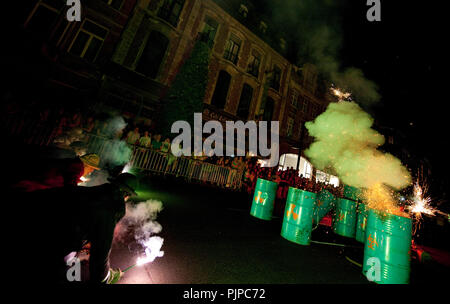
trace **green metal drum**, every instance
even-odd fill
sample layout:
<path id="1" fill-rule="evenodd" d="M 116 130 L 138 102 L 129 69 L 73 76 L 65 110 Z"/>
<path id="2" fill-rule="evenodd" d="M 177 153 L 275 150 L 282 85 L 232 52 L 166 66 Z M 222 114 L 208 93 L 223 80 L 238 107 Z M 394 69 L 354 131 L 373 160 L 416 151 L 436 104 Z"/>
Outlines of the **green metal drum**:
<path id="1" fill-rule="evenodd" d="M 362 202 L 361 201 L 358 205 L 357 214 L 356 235 L 356 240 L 363 243 L 365 242 L 365 233 L 367 224 L 367 220 L 368 210 L 366 204 Z"/>
<path id="2" fill-rule="evenodd" d="M 369 281 L 373 281 L 379 284 L 408 284 L 410 276 L 410 254 L 412 235 L 412 220 L 409 218 L 398 216 L 370 209 L 368 213 L 368 217 L 366 231 L 366 238 L 364 254 L 363 274 L 367 277 Z"/>
<path id="3" fill-rule="evenodd" d="M 362 191 L 359 189 L 358 188 L 346 185 L 344 185 L 344 198 L 350 199 L 355 201 L 363 199 L 362 198 Z"/>
<path id="4" fill-rule="evenodd" d="M 355 237 L 356 229 L 356 214 L 357 204 L 355 201 L 344 199 L 337 199 L 336 206 L 336 211 L 333 220 L 333 231 L 337 234 L 346 237 L 351 237 L 351 238 Z"/>
<path id="5" fill-rule="evenodd" d="M 324 216 L 331 210 L 335 203 L 334 204 L 335 199 L 333 195 L 329 191 L 325 190 L 322 190 L 317 196 L 315 205 L 314 209 L 313 222 L 318 223 L 319 223 Z"/>
<path id="6" fill-rule="evenodd" d="M 282 237 L 292 242 L 302 245 L 309 245 L 311 237 L 313 215 L 314 209 L 314 203 L 316 198 L 316 194 L 311 192 L 306 191 L 290 187 L 288 193 L 283 222 L 281 233 Z"/>
<path id="7" fill-rule="evenodd" d="M 250 214 L 255 217 L 264 220 L 271 220 L 274 206 L 274 202 L 276 197 L 276 193 L 278 186 L 278 184 L 274 182 L 258 178 L 256 186 L 251 209 Z"/>

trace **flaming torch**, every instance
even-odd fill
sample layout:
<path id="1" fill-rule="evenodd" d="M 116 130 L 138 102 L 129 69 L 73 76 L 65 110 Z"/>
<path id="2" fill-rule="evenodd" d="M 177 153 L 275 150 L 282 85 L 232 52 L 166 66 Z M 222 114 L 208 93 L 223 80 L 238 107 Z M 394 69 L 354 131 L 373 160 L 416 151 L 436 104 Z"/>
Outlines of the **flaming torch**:
<path id="1" fill-rule="evenodd" d="M 78 186 L 86 186 L 87 184 L 90 180 L 90 179 L 83 176 L 79 178 L 80 182 L 77 183 Z"/>

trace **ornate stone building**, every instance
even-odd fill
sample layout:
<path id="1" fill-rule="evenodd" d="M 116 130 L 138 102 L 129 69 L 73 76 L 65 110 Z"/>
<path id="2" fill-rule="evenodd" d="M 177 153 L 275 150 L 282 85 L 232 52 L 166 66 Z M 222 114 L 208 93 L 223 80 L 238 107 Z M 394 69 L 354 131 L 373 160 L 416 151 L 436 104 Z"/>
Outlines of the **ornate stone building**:
<path id="1" fill-rule="evenodd" d="M 319 90 L 318 76 L 314 66 L 309 65 L 299 68 L 287 60 L 283 54 L 286 47 L 286 39 L 265 39 L 270 22 L 263 16 L 259 19 L 253 15 L 250 22 L 252 7 L 248 5 L 230 5 L 228 1 L 198 0 L 141 0 L 137 5 L 113 57 L 113 61 L 123 69 L 155 82 L 162 88 L 169 87 L 184 62 L 189 55 L 199 34 L 206 38 L 211 48 L 211 57 L 209 69 L 209 80 L 204 101 L 205 106 L 204 119 L 224 120 L 257 120 L 280 121 L 282 144 L 282 152 L 291 152 L 298 148 L 301 135 L 301 127 L 304 122 L 312 119 L 322 112 L 330 101 L 330 96 Z M 143 91 L 160 96 L 164 89 L 151 93 L 154 86 L 147 85 L 147 90 L 140 86 L 135 91 L 145 95 Z M 306 135 L 303 139 L 307 143 L 309 139 Z"/>

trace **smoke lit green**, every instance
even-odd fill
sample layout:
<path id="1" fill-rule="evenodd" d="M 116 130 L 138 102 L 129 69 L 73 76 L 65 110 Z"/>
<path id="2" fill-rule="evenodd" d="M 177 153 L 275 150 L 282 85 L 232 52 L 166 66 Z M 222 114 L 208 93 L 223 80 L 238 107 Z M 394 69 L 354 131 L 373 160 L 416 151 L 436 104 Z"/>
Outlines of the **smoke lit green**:
<path id="1" fill-rule="evenodd" d="M 377 184 L 383 184 L 399 190 L 409 185 L 411 181 L 411 177 L 407 169 L 402 165 L 401 161 L 390 154 L 384 153 L 377 149 L 385 143 L 384 137 L 372 128 L 374 120 L 370 115 L 362 110 L 358 104 L 351 102 L 330 103 L 326 111 L 313 122 L 305 123 L 310 135 L 316 139 L 305 153 L 312 163 L 319 169 L 335 173 L 346 184 L 360 188 L 370 188 Z"/>

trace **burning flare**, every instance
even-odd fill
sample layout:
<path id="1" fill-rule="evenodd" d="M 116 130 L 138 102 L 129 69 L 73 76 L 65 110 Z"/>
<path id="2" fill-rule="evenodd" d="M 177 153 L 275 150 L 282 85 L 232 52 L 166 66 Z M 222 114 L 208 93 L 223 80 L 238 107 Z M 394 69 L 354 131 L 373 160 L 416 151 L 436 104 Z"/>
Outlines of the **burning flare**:
<path id="1" fill-rule="evenodd" d="M 145 257 L 139 257 L 136 262 L 136 265 L 140 266 L 149 263 L 153 262 L 157 257 L 161 257 L 164 256 L 164 251 L 160 250 L 162 246 L 164 241 L 161 237 L 155 236 L 150 238 L 142 244 L 145 248 Z"/>
<path id="2" fill-rule="evenodd" d="M 412 199 L 410 200 L 412 204 L 409 208 L 409 211 L 415 215 L 417 217 L 421 217 L 421 214 L 425 214 L 433 216 L 435 215 L 436 210 L 430 206 L 431 201 L 432 201 L 430 197 L 425 197 L 424 194 L 424 189 L 418 184 L 420 183 L 415 183 L 414 188 L 414 195 Z"/>

